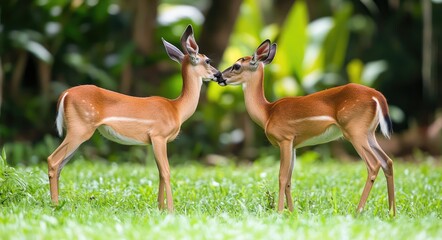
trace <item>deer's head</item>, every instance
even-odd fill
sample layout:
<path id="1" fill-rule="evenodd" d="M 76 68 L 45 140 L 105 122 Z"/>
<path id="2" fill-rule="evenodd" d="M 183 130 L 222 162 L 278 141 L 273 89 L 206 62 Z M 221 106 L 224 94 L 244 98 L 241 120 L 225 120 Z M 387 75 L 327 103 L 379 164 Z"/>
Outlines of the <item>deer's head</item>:
<path id="1" fill-rule="evenodd" d="M 196 42 L 194 37 L 193 30 L 190 24 L 186 29 L 181 38 L 182 52 L 176 47 L 170 43 L 163 39 L 162 40 L 168 55 L 171 59 L 183 65 L 183 67 L 189 67 L 195 73 L 202 78 L 203 81 L 218 80 L 221 76 L 220 71 L 211 65 L 211 61 L 208 57 L 203 54 L 199 53 L 199 47 Z"/>
<path id="2" fill-rule="evenodd" d="M 237 85 L 247 83 L 247 81 L 253 81 L 253 75 L 262 70 L 264 65 L 271 63 L 276 53 L 276 49 L 277 45 L 275 43 L 271 44 L 270 40 L 266 39 L 256 50 L 252 56 L 246 56 L 239 59 L 231 66 L 222 72 L 222 77 L 217 80 L 218 84 L 222 86 L 231 85 Z"/>

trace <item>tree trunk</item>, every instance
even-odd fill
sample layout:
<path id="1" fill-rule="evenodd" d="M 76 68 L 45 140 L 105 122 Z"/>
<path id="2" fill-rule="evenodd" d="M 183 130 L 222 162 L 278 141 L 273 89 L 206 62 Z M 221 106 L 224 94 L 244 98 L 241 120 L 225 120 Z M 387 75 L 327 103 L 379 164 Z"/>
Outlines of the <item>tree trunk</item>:
<path id="1" fill-rule="evenodd" d="M 43 97 L 42 100 L 42 114 L 46 114 L 49 108 L 50 92 L 51 72 L 51 64 L 40 60 L 39 59 L 37 63 L 38 67 L 38 72 L 40 84 L 41 93 Z"/>
<path id="2" fill-rule="evenodd" d="M 274 20 L 281 28 L 284 23 L 289 11 L 290 11 L 292 6 L 295 1 L 293 0 L 274 0 L 274 7 L 276 15 Z"/>
<path id="3" fill-rule="evenodd" d="M 432 82 L 434 81 L 432 76 L 433 71 L 432 67 L 433 61 L 433 52 L 432 45 L 433 47 L 432 34 L 432 5 L 431 0 L 422 0 L 423 30 L 422 53 L 422 68 L 423 90 L 423 96 L 430 100 L 435 97 L 436 93 L 435 84 Z"/>
<path id="4" fill-rule="evenodd" d="M 130 93 L 132 81 L 132 66 L 130 62 L 128 62 L 124 64 L 121 78 L 120 91 L 121 93 L 128 94 Z"/>
<path id="5" fill-rule="evenodd" d="M 202 53 L 203 52 L 212 59 L 214 66 L 217 66 L 221 61 L 224 51 L 228 45 L 230 36 L 235 24 L 240 8 L 242 1 L 240 0 L 228 0 L 224 1 L 213 1 L 206 15 L 206 19 L 198 42 Z"/>
<path id="6" fill-rule="evenodd" d="M 146 56 L 150 56 L 154 48 L 154 35 L 156 26 L 157 10 L 159 2 L 158 0 L 134 0 L 129 3 L 132 12 L 134 16 L 133 21 L 132 37 L 137 51 Z M 125 63 L 121 75 L 120 91 L 126 94 L 129 94 L 131 90 L 133 82 L 133 77 L 138 75 L 136 69 L 134 69 L 131 60 L 127 60 L 130 62 Z"/>
<path id="7" fill-rule="evenodd" d="M 136 0 L 134 6 L 134 20 L 133 39 L 137 47 L 143 54 L 148 55 L 152 52 L 153 46 L 153 39 L 156 23 L 158 0 Z"/>
<path id="8" fill-rule="evenodd" d="M 23 77 L 28 57 L 28 53 L 24 50 L 19 50 L 18 53 L 18 58 L 16 62 L 15 67 L 13 71 L 11 82 L 11 90 L 10 88 L 12 98 L 15 99 L 18 97 L 20 87 Z"/>

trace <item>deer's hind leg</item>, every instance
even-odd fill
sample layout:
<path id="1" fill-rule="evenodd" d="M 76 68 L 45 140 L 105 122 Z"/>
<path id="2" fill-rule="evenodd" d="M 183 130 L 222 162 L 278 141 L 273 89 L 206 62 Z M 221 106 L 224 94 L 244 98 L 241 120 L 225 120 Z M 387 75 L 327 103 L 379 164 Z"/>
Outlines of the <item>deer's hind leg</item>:
<path id="1" fill-rule="evenodd" d="M 51 155 L 47 158 L 48 166 L 48 175 L 49 179 L 50 189 L 51 198 L 53 203 L 58 204 L 59 186 L 59 180 L 60 174 L 62 169 L 74 154 L 76 150 L 80 145 L 91 137 L 94 131 L 83 126 L 75 129 L 76 130 L 68 128 L 66 135 L 63 141 Z"/>
<path id="2" fill-rule="evenodd" d="M 354 119 L 350 122 L 345 125 L 341 125 L 343 134 L 345 138 L 351 142 L 353 146 L 360 156 L 364 161 L 366 165 L 368 174 L 364 188 L 357 208 L 357 212 L 361 212 L 365 205 L 368 197 L 375 181 L 382 163 L 380 161 L 370 145 L 368 137 L 372 132 L 370 125 L 368 125 L 362 120 L 358 121 Z"/>
<path id="3" fill-rule="evenodd" d="M 369 144 L 373 152 L 377 157 L 383 170 L 387 183 L 388 198 L 389 204 L 389 208 L 391 212 L 391 213 L 394 217 L 396 213 L 395 194 L 394 185 L 393 162 L 388 156 L 382 149 L 377 142 L 374 133 L 373 134 L 369 134 L 368 138 Z"/>

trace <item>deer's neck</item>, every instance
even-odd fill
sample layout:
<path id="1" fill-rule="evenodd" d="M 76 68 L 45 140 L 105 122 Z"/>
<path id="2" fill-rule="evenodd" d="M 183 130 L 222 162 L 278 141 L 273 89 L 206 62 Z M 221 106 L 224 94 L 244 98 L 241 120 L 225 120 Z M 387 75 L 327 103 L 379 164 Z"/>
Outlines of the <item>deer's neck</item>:
<path id="1" fill-rule="evenodd" d="M 183 82 L 182 91 L 179 97 L 173 100 L 177 109 L 178 113 L 181 123 L 187 120 L 196 110 L 199 100 L 202 83 L 202 79 L 199 75 L 192 71 L 191 67 L 182 67 L 182 74 Z"/>
<path id="2" fill-rule="evenodd" d="M 252 79 L 246 83 L 243 83 L 243 88 L 245 100 L 246 109 L 253 121 L 254 121 L 263 128 L 264 128 L 268 118 L 268 113 L 270 106 L 270 104 L 265 97 L 263 85 L 264 81 L 264 70 L 262 64 L 251 76 Z"/>

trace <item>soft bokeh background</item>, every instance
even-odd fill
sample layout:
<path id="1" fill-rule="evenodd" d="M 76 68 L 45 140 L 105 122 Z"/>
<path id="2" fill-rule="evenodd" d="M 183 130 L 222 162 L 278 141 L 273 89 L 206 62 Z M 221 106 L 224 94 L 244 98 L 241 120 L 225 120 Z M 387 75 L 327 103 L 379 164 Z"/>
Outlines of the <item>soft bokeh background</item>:
<path id="1" fill-rule="evenodd" d="M 212 58 L 213 64 L 222 70 L 244 55 L 250 55 L 261 42 L 268 38 L 279 44 L 275 61 L 266 68 L 266 97 L 272 101 L 285 96 L 303 95 L 350 82 L 355 82 L 376 88 L 388 98 L 395 132 L 391 140 L 379 139 L 385 150 L 393 157 L 416 161 L 421 156 L 437 156 L 441 153 L 442 105 L 442 86 L 440 79 L 442 72 L 441 36 L 442 32 L 442 0 L 407 1 L 395 0 L 313 0 L 309 1 L 271 0 L 225 0 L 221 1 L 199 0 L 128 0 L 1 0 L 0 5 L 0 146 L 4 146 L 12 164 L 32 164 L 44 161 L 61 140 L 56 134 L 55 126 L 56 102 L 59 95 L 64 89 L 81 84 L 94 84 L 101 87 L 136 96 L 158 95 L 173 98 L 177 97 L 181 89 L 181 78 L 178 64 L 168 58 L 161 42 L 161 36 L 178 47 L 180 37 L 188 23 L 193 25 L 200 51 Z M 245 111 L 241 87 L 221 87 L 212 82 L 204 85 L 197 112 L 183 125 L 179 138 L 168 145 L 171 161 L 198 160 L 217 165 L 226 161 L 248 162 L 279 151 L 272 147 L 259 127 L 252 122 Z M 122 146 L 105 140 L 97 133 L 77 151 L 89 159 L 106 159 L 110 161 L 144 162 L 149 151 L 141 147 Z M 347 160 L 356 158 L 354 151 L 344 140 L 303 149 L 299 153 L 313 160 L 330 159 Z"/>

